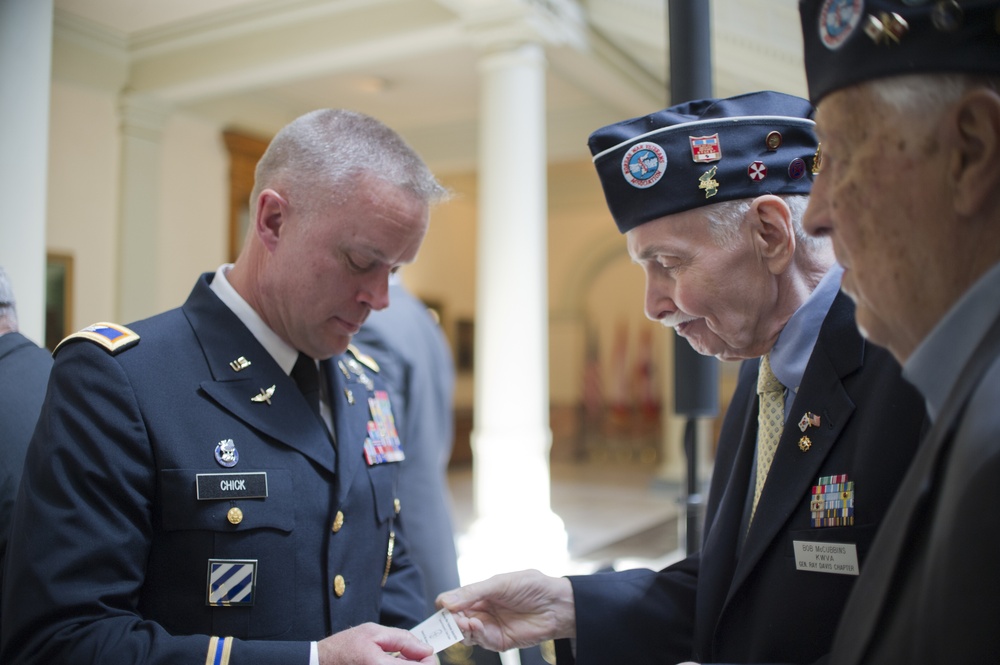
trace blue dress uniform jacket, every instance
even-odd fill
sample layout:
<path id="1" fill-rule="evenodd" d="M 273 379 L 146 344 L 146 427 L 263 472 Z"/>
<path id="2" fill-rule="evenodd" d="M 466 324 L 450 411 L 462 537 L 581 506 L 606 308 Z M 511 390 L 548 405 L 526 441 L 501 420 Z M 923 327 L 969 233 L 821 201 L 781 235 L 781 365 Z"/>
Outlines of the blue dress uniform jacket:
<path id="1" fill-rule="evenodd" d="M 380 389 L 377 374 L 340 370 L 335 359 L 326 363 L 338 448 L 297 387 L 209 287 L 210 275 L 203 275 L 183 307 L 134 324 L 139 343 L 112 356 L 97 344 L 77 340 L 58 350 L 49 393 L 29 452 L 15 516 L 7 567 L 1 661 L 5 663 L 309 663 L 309 642 L 367 621 L 410 628 L 422 618 L 421 579 L 404 550 L 394 499 L 397 463 L 367 464 L 362 451 L 370 414 L 368 378 Z M 212 560 L 253 567 L 252 605 L 209 606 L 209 574 Z M 217 444 L 231 439 L 239 460 L 226 468 L 216 458 Z M 251 363 L 238 371 L 229 363 L 242 357 Z M 198 499 L 216 489 L 223 499 Z M 266 492 L 260 492 L 260 474 L 266 474 Z"/>
<path id="2" fill-rule="evenodd" d="M 915 452 L 926 418 L 923 402 L 913 388 L 901 378 L 899 366 L 886 351 L 867 342 L 856 332 L 851 301 L 841 293 L 836 297 L 824 321 L 782 435 L 755 517 L 744 539 L 741 532 L 750 486 L 757 431 L 756 361 L 746 361 L 722 427 L 706 512 L 706 527 L 701 551 L 658 573 L 644 570 L 571 577 L 577 614 L 577 661 L 580 665 L 612 663 L 734 662 L 812 663 L 828 652 L 840 613 L 857 576 L 797 570 L 792 541 L 855 545 L 861 568 L 875 532 Z M 854 526 L 814 527 L 811 522 L 811 491 L 821 477 L 845 474 L 854 484 Z M 819 425 L 800 430 L 798 421 L 807 411 L 820 417 Z M 798 444 L 805 435 L 812 443 L 804 452 Z"/>
<path id="3" fill-rule="evenodd" d="M 2 570 L 7 544 L 7 535 L 26 453 L 44 398 L 52 360 L 50 353 L 16 331 L 0 335 L 0 574 Z"/>
<path id="4" fill-rule="evenodd" d="M 407 532 L 411 558 L 420 570 L 425 582 L 428 614 L 435 612 L 435 599 L 439 593 L 458 587 L 460 583 L 452 522 L 447 470 L 453 442 L 453 397 L 455 374 L 447 339 L 425 304 L 399 284 L 390 284 L 390 305 L 387 309 L 372 313 L 353 340 L 359 348 L 375 357 L 393 398 L 394 413 L 406 456 L 400 467 L 398 494 L 403 506 L 411 507 L 419 506 L 419 510 L 407 510 Z"/>

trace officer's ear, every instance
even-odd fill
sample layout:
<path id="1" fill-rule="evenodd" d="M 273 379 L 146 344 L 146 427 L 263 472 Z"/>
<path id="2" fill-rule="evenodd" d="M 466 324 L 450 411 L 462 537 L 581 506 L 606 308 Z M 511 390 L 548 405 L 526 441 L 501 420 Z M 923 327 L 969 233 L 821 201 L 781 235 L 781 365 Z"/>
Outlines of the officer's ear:
<path id="1" fill-rule="evenodd" d="M 952 187 L 954 193 L 952 205 L 959 214 L 967 218 L 976 218 L 982 216 L 987 208 L 1000 208 L 1000 169 L 996 168 L 1000 160 L 1000 93 L 981 86 L 966 93 L 952 108 L 952 112 L 946 116 L 951 140 L 952 157 L 949 162 Z"/>
<path id="2" fill-rule="evenodd" d="M 783 274 L 791 264 L 796 246 L 796 241 L 791 212 L 785 201 L 778 196 L 770 195 L 761 195 L 753 200 L 748 214 L 753 243 L 759 259 L 773 275 Z"/>
<path id="3" fill-rule="evenodd" d="M 283 223 L 286 219 L 288 207 L 287 202 L 283 197 L 272 189 L 264 189 L 259 194 L 256 205 L 255 225 L 254 227 L 255 233 L 265 247 L 272 253 L 276 248 Z"/>

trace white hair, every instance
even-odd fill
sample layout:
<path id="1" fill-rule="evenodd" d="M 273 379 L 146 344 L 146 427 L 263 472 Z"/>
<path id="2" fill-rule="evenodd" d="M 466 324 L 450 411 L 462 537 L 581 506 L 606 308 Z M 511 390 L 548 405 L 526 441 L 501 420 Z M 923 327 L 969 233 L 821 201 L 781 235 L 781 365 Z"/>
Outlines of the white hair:
<path id="1" fill-rule="evenodd" d="M 751 206 L 753 199 L 740 199 L 707 206 L 704 210 L 713 239 L 720 248 L 733 248 L 739 244 L 740 232 Z M 807 194 L 779 196 L 789 208 L 794 232 L 798 246 L 810 252 L 828 247 L 829 239 L 810 236 L 803 227 L 802 218 L 810 201 Z"/>
<path id="2" fill-rule="evenodd" d="M 985 87 L 1000 93 L 1000 79 L 995 77 L 960 74 L 908 74 L 873 80 L 863 84 L 873 95 L 875 99 L 895 112 L 925 119 L 929 122 L 936 121 L 949 106 L 973 88 Z"/>

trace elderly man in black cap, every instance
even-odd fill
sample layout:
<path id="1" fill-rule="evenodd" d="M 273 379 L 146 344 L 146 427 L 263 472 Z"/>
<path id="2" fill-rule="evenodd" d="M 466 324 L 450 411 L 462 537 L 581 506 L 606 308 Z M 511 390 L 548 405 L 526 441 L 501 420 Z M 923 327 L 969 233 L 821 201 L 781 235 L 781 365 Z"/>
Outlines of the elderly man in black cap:
<path id="1" fill-rule="evenodd" d="M 888 348 L 903 365 L 903 375 L 923 394 L 933 423 L 889 511 L 838 628 L 831 659 L 835 663 L 996 663 L 1000 657 L 1000 519 L 995 511 L 1000 501 L 1000 230 L 1000 1 L 814 0 L 800 4 L 810 96 L 818 105 L 817 120 L 824 158 L 805 223 L 810 232 L 831 238 L 838 258 L 845 268 L 844 288 L 857 303 L 857 323 L 867 338 Z"/>
<path id="2" fill-rule="evenodd" d="M 563 578 L 549 577 L 534 571 L 501 575 L 442 595 L 438 602 L 460 614 L 460 624 L 470 639 L 490 648 L 505 649 L 553 638 L 576 638 L 576 660 L 581 663 L 671 663 L 692 658 L 709 662 L 811 662 L 827 652 L 841 610 L 867 554 L 872 537 L 914 453 L 925 416 L 918 395 L 900 378 L 900 368 L 885 351 L 865 342 L 856 332 L 851 303 L 839 290 L 841 272 L 826 241 L 808 238 L 799 223 L 810 191 L 817 152 L 810 106 L 805 100 L 771 91 L 718 100 L 699 100 L 599 129 L 589 143 L 610 209 L 632 257 L 646 272 L 646 315 L 676 329 L 701 353 L 729 360 L 746 359 L 722 429 L 706 514 L 706 531 L 701 551 L 662 571 L 637 570 Z M 568 644 L 562 639 L 557 646 L 562 664 Z"/>

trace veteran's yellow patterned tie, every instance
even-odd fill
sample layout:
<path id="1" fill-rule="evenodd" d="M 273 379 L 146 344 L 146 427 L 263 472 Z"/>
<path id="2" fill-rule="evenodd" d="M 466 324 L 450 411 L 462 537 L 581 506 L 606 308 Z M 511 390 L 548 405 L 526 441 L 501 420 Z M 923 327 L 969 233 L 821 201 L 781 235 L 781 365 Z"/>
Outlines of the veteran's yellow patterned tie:
<path id="1" fill-rule="evenodd" d="M 757 388 L 759 399 L 756 474 L 756 481 L 751 516 L 751 523 L 760 498 L 764 484 L 782 433 L 784 421 L 784 402 L 783 398 L 784 388 L 775 376 L 771 368 L 768 354 L 761 358 Z"/>

